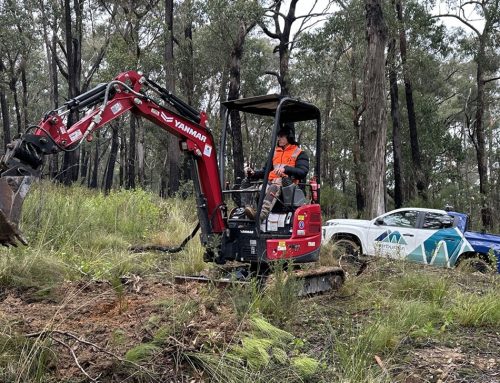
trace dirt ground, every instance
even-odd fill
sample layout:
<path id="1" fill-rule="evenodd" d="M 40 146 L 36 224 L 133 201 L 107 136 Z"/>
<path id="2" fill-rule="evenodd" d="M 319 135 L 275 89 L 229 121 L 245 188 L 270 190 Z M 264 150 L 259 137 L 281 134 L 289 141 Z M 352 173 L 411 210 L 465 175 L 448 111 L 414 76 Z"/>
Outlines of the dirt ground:
<path id="1" fill-rule="evenodd" d="M 30 291 L 6 290 L 0 291 L 0 324 L 8 323 L 15 332 L 27 335 L 33 339 L 51 336 L 56 355 L 49 364 L 50 372 L 56 382 L 81 382 L 96 378 L 101 382 L 113 382 L 128 381 L 135 374 L 155 372 L 155 381 L 166 382 L 172 381 L 191 382 L 204 381 L 202 377 L 180 359 L 180 353 L 203 350 L 214 344 L 226 344 L 234 342 L 240 329 L 228 296 L 196 283 L 174 284 L 154 278 L 143 279 L 132 276 L 121 280 L 124 284 L 117 287 L 108 282 L 68 282 L 43 297 Z M 381 368 L 388 368 L 395 382 L 414 383 L 464 383 L 469 382 L 500 383 L 500 333 L 483 329 L 469 329 L 463 333 L 454 335 L 441 342 L 433 341 L 404 345 L 399 353 L 382 362 Z M 124 361 L 125 353 L 138 344 L 153 341 L 161 328 L 170 328 L 162 341 L 161 350 L 142 372 L 137 366 Z M 345 299 L 332 292 L 304 301 L 304 305 L 311 304 L 333 307 L 340 314 L 339 306 L 347 304 Z M 321 347 L 321 339 L 310 335 L 310 341 Z"/>
<path id="2" fill-rule="evenodd" d="M 57 357 L 50 366 L 57 381 L 66 382 L 86 381 L 84 374 L 77 364 L 76 359 L 89 376 L 103 382 L 120 381 L 129 377 L 136 366 L 123 361 L 125 353 L 138 344 L 151 341 L 162 326 L 170 326 L 170 335 L 166 335 L 161 348 L 161 352 L 153 363 L 169 367 L 160 373 L 160 381 L 187 381 L 188 377 L 183 375 L 183 370 L 189 370 L 177 360 L 179 351 L 201 350 L 208 342 L 225 343 L 230 342 L 236 330 L 235 321 L 230 309 L 211 300 L 201 297 L 200 291 L 207 289 L 196 283 L 178 285 L 154 280 L 144 280 L 134 277 L 118 290 L 107 282 L 77 283 L 66 283 L 50 294 L 50 298 L 34 298 L 30 291 L 3 290 L 0 294 L 0 323 L 9 323 L 16 332 L 26 334 L 34 339 L 49 334 L 54 338 Z M 187 306 L 191 302 L 192 312 L 186 311 L 181 319 L 177 311 Z M 193 371 L 189 371 L 189 382 L 197 381 Z M 68 346 L 74 351 L 75 357 L 71 356 Z M 178 323 L 172 323 L 173 317 Z"/>

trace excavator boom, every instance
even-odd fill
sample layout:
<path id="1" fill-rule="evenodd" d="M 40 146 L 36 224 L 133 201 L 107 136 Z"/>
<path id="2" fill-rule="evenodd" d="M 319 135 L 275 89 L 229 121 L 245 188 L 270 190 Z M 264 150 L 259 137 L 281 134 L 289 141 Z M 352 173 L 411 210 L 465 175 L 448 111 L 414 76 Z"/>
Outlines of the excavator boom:
<path id="1" fill-rule="evenodd" d="M 178 137 L 181 150 L 188 155 L 193 165 L 198 213 L 200 224 L 202 245 L 212 243 L 225 229 L 224 215 L 225 207 L 222 196 L 213 137 L 206 124 L 206 116 L 204 112 L 199 112 L 153 81 L 133 70 L 119 74 L 112 82 L 102 84 L 68 101 L 61 107 L 46 113 L 40 122 L 28 132 L 8 144 L 6 152 L 0 159 L 0 244 L 6 246 L 14 245 L 18 242 L 27 244 L 19 229 L 19 223 L 23 201 L 34 179 L 40 176 L 44 156 L 59 152 L 76 150 L 85 140 L 90 141 L 94 132 L 128 111 L 146 119 L 162 129 Z M 85 115 L 71 126 L 67 125 L 67 114 L 86 111 Z M 161 101 L 155 101 L 154 96 L 160 97 Z"/>

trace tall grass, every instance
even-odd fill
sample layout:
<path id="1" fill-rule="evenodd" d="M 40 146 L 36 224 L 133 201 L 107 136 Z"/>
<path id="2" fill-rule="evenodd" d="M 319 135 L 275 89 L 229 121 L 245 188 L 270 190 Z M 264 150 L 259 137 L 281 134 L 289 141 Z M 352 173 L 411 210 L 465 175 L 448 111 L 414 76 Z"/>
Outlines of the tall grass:
<path id="1" fill-rule="evenodd" d="M 170 267 L 171 259 L 163 254 L 133 254 L 128 250 L 131 245 L 150 243 L 167 246 L 176 246 L 189 234 L 197 219 L 193 201 L 176 198 L 163 200 L 153 194 L 140 190 L 129 191 L 125 190 L 114 191 L 107 195 L 78 186 L 66 187 L 46 182 L 41 182 L 33 186 L 24 204 L 21 229 L 28 238 L 29 248 L 0 249 L 0 284 L 12 286 L 25 286 L 50 285 L 64 280 L 84 277 L 102 279 L 112 279 L 127 273 L 144 273 L 157 268 L 159 263 L 164 263 L 164 267 Z M 180 258 L 185 258 L 179 263 L 186 264 L 194 264 L 194 268 L 198 270 L 203 267 L 202 250 L 199 240 L 195 238 Z"/>

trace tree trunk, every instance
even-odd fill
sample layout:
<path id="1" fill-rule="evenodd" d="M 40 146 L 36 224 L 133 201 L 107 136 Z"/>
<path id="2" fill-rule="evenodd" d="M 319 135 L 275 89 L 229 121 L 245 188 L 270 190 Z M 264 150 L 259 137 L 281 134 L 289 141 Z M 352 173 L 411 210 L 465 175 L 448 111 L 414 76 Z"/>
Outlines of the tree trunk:
<path id="1" fill-rule="evenodd" d="M 21 76 L 22 98 L 22 112 L 21 110 L 22 119 L 21 132 L 25 132 L 29 124 L 28 117 L 28 92 L 26 72 L 26 59 L 23 57 L 21 61 Z"/>
<path id="2" fill-rule="evenodd" d="M 136 148 L 136 127 L 137 119 L 134 115 L 130 115 L 130 120 L 129 127 L 130 125 L 129 133 L 129 137 L 128 156 L 127 176 L 127 180 L 126 189 L 135 189 L 136 185 L 135 180 L 136 173 L 135 175 Z"/>
<path id="3" fill-rule="evenodd" d="M 246 36 L 254 26 L 256 24 L 254 23 L 247 26 L 244 20 L 240 20 L 239 25 L 238 32 L 232 48 L 231 55 L 230 74 L 229 83 L 228 100 L 235 100 L 240 97 L 241 77 L 241 62 L 243 54 L 243 49 Z M 233 153 L 234 175 L 235 182 L 238 178 L 241 180 L 245 177 L 244 170 L 244 163 L 243 146 L 241 126 L 241 118 L 238 111 L 232 111 L 230 115 L 231 121 L 232 145 Z"/>
<path id="4" fill-rule="evenodd" d="M 0 107 L 2 116 L 3 134 L 3 147 L 5 152 L 7 144 L 11 142 L 10 125 L 10 120 L 7 99 L 3 87 L 0 87 Z"/>
<path id="5" fill-rule="evenodd" d="M 352 54 L 350 59 L 351 77 L 351 87 L 352 111 L 352 117 L 353 135 L 354 137 L 352 150 L 353 154 L 354 170 L 355 193 L 356 197 L 356 202 L 357 216 L 361 217 L 365 207 L 365 202 L 363 188 L 363 176 L 361 160 L 361 153 L 360 142 L 361 138 L 360 115 L 362 111 L 362 107 L 359 103 L 358 98 L 357 84 L 358 80 L 356 73 L 356 62 L 355 57 L 356 45 L 354 40 L 353 45 Z"/>
<path id="6" fill-rule="evenodd" d="M 18 95 L 17 88 L 17 82 L 18 80 L 14 73 L 11 73 L 11 77 L 9 83 L 9 87 L 11 92 L 12 92 L 16 117 L 17 127 L 17 134 L 21 134 L 22 130 L 22 123 L 21 108 L 20 108 Z M 13 65 L 13 63 L 10 64 Z"/>
<path id="7" fill-rule="evenodd" d="M 174 50 L 173 17 L 173 11 L 174 7 L 173 0 L 165 0 L 165 24 L 167 27 L 164 36 L 164 60 L 166 71 L 166 88 L 173 93 L 175 93 L 175 79 L 176 73 L 175 69 Z M 160 174 L 160 188 L 159 193 L 161 197 L 167 197 L 169 190 L 168 185 L 169 175 L 173 170 L 173 175 L 178 178 L 179 170 L 179 165 L 176 161 L 180 156 L 180 150 L 178 144 L 178 138 L 173 135 L 169 134 L 167 138 L 167 149 L 164 155 L 161 155 L 161 158 L 165 158 Z M 172 187 L 177 190 L 178 190 L 178 185 L 173 184 Z"/>
<path id="8" fill-rule="evenodd" d="M 416 186 L 418 194 L 425 202 L 428 199 L 427 192 L 427 182 L 422 167 L 421 155 L 419 145 L 418 133 L 415 110 L 413 96 L 413 91 L 407 61 L 407 43 L 403 13 L 401 0 L 396 0 L 396 10 L 399 27 L 400 52 L 403 71 L 403 76 L 405 88 L 405 93 L 408 116 L 410 138 L 411 154 L 416 182 Z"/>
<path id="9" fill-rule="evenodd" d="M 331 122 L 330 115 L 333 108 L 333 86 L 328 86 L 325 95 L 325 111 L 323 119 L 323 124 L 321 144 L 321 179 L 325 184 L 333 185 L 335 181 L 334 165 L 332 165 L 330 151 L 333 144 L 333 130 L 331 127 Z"/>
<path id="10" fill-rule="evenodd" d="M 71 5 L 70 0 L 64 0 L 64 17 L 66 48 L 66 54 L 68 70 L 68 98 L 73 98 L 80 94 L 81 72 L 81 52 L 83 0 L 74 0 L 73 7 L 75 21 L 74 28 L 72 22 Z M 64 184 L 69 185 L 78 179 L 79 171 L 79 149 L 71 152 L 65 152 L 63 162 L 62 176 Z M 69 127 L 73 125 L 79 118 L 78 113 L 69 113 L 67 125 Z"/>
<path id="11" fill-rule="evenodd" d="M 387 40 L 387 30 L 382 11 L 381 0 L 365 0 L 367 49 L 365 65 L 364 82 L 364 102 L 365 110 L 363 116 L 361 130 L 361 153 L 362 167 L 365 175 L 364 200 L 366 204 L 366 216 L 372 217 L 382 214 L 385 210 L 384 200 L 385 196 L 384 186 L 386 133 L 387 128 L 386 119 L 384 66 L 385 68 L 384 52 Z"/>
<path id="12" fill-rule="evenodd" d="M 104 189 L 104 193 L 107 194 L 109 193 L 112 187 L 113 183 L 114 172 L 115 164 L 116 163 L 119 144 L 118 125 L 114 124 L 111 125 L 112 131 L 112 139 L 110 153 L 105 173 Z"/>
<path id="13" fill-rule="evenodd" d="M 10 123 L 10 117 L 7 99 L 3 85 L 0 84 L 0 108 L 2 116 L 3 134 L 3 147 L 5 152 L 7 144 L 11 142 Z M 5 71 L 5 67 L 2 61 L 0 59 L 0 75 Z"/>
<path id="14" fill-rule="evenodd" d="M 485 33 L 479 38 L 480 44 L 477 59 L 477 70 L 476 74 L 477 86 L 477 95 L 475 119 L 474 124 L 475 144 L 479 178 L 479 185 L 481 201 L 481 216 L 483 228 L 488 229 L 492 229 L 492 213 L 489 201 L 489 189 L 486 148 L 486 141 L 484 125 L 485 93 L 484 71 L 483 64 L 486 60 L 485 53 Z"/>
<path id="15" fill-rule="evenodd" d="M 392 130 L 393 161 L 394 181 L 394 201 L 396 209 L 403 206 L 402 170 L 401 137 L 401 121 L 399 105 L 399 94 L 397 81 L 396 60 L 396 39 L 391 39 L 389 43 L 388 52 L 388 66 L 389 74 L 390 94 L 391 108 Z"/>
<path id="16" fill-rule="evenodd" d="M 283 1 L 279 0 L 274 2 L 273 7 L 274 7 L 273 12 L 274 25 L 275 31 L 271 31 L 261 24 L 262 29 L 269 37 L 280 40 L 279 41 L 277 48 L 279 55 L 279 73 L 277 76 L 281 91 L 280 90 L 281 95 L 290 95 L 289 67 L 290 53 L 290 47 L 292 43 L 290 39 L 292 25 L 297 19 L 295 15 L 296 7 L 298 0 L 291 0 L 288 14 L 284 15 L 280 11 Z M 279 17 L 283 17 L 283 21 L 281 24 Z"/>
<path id="17" fill-rule="evenodd" d="M 125 187 L 126 185 L 126 166 L 128 162 L 127 159 L 127 154 L 126 135 L 122 128 L 120 138 L 120 153 L 119 174 L 119 186 L 121 187 Z"/>
<path id="18" fill-rule="evenodd" d="M 138 169 L 138 180 L 140 188 L 145 188 L 146 184 L 145 163 L 145 138 L 144 125 L 141 119 L 137 119 L 138 137 L 137 147 Z"/>
<path id="19" fill-rule="evenodd" d="M 93 161 L 92 174 L 90 178 L 89 187 L 95 189 L 99 188 L 98 187 L 98 179 L 99 159 L 100 135 L 96 133 L 95 142 L 94 159 Z"/>

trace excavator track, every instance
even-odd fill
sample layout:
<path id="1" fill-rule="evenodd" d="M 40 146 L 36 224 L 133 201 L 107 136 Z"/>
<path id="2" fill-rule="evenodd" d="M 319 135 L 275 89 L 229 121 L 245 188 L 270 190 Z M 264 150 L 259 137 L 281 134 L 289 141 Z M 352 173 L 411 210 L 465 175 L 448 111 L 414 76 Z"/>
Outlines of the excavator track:
<path id="1" fill-rule="evenodd" d="M 27 241 L 24 237 L 19 229 L 19 222 L 21 214 L 22 205 L 34 178 L 30 176 L 7 176 L 0 178 L 0 244 L 4 246 L 17 246 L 18 242 L 27 245 Z"/>
<path id="2" fill-rule="evenodd" d="M 285 278 L 290 277 L 303 282 L 297 296 L 302 297 L 310 296 L 333 290 L 337 290 L 342 286 L 345 280 L 345 273 L 343 269 L 338 267 L 321 267 L 317 268 L 292 270 L 286 272 Z M 257 278 L 263 288 L 274 284 L 274 274 L 253 275 L 249 272 L 241 272 L 246 269 L 239 267 L 229 267 L 226 274 L 222 276 L 200 275 L 187 276 L 177 275 L 174 279 L 177 284 L 193 282 L 211 284 L 215 286 L 224 288 L 229 286 L 240 285 L 247 285 L 251 284 L 251 278 Z"/>

